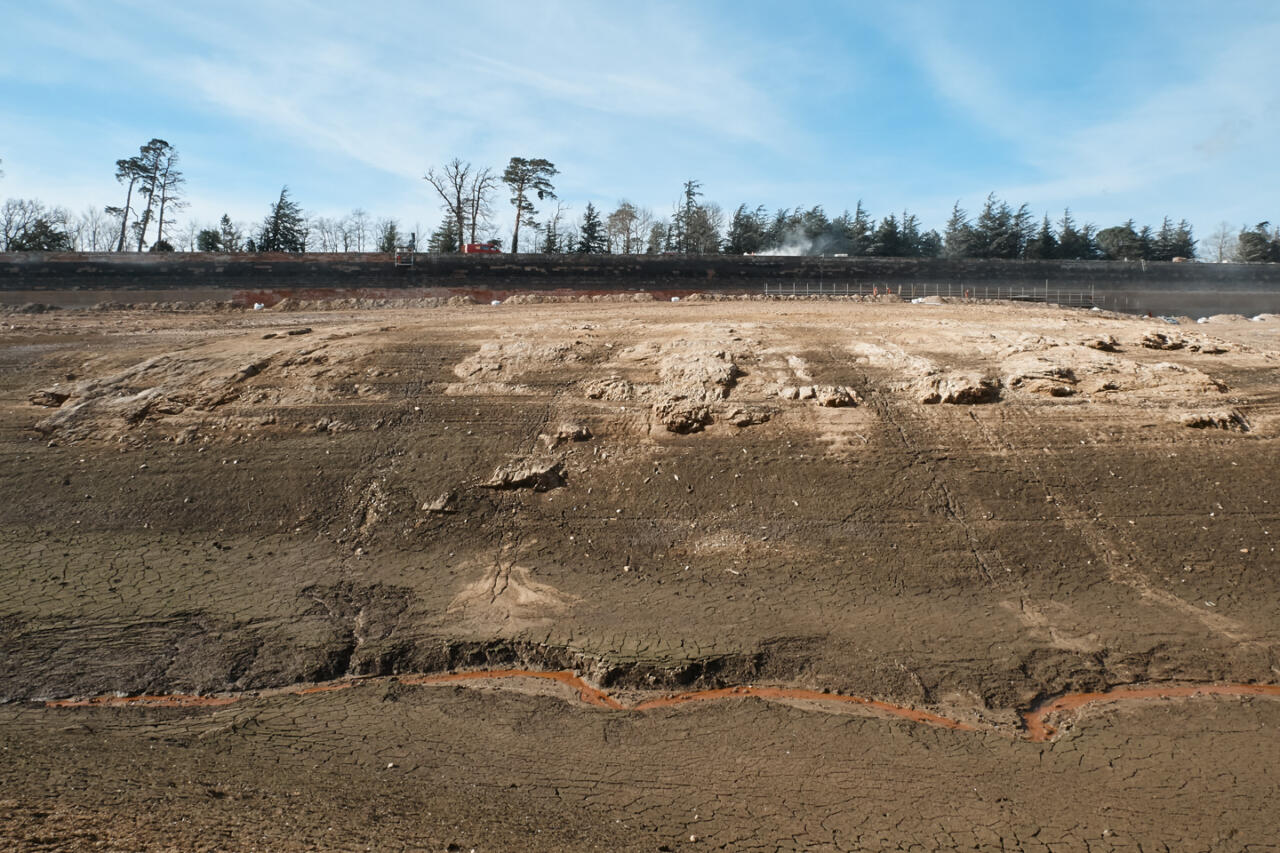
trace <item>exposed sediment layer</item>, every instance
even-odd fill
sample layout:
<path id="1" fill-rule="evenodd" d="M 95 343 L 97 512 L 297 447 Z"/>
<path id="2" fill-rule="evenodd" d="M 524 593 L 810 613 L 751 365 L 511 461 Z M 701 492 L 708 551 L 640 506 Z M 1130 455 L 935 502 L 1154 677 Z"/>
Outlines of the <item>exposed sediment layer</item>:
<path id="1" fill-rule="evenodd" d="M 511 815 L 554 814 L 584 837 L 630 820 L 643 842 L 600 836 L 605 849 L 652 849 L 696 835 L 726 849 L 777 848 L 1067 844 L 1131 829 L 1134 844 L 1213 847 L 1217 827 L 1243 845 L 1268 835 L 1253 815 L 1280 790 L 1267 762 L 1240 762 L 1250 749 L 1273 755 L 1280 588 L 1276 567 L 1279 323 L 1226 317 L 1179 328 L 1156 320 L 1023 305 L 655 301 L 644 303 L 446 305 L 432 310 L 6 313 L 0 344 L 0 458 L 9 499 L 0 504 L 0 713 L 7 756 L 0 832 L 65 839 L 89 822 L 127 848 L 189 838 L 127 827 L 107 812 L 180 815 L 215 833 L 264 802 L 299 820 L 299 847 L 377 846 L 374 817 L 357 817 L 333 839 L 280 799 L 298 790 L 317 815 L 368 809 L 391 839 L 467 840 L 425 813 L 472 814 L 490 849 L 537 849 L 536 832 L 515 832 Z M 126 773 L 156 787 L 116 797 L 105 775 Z M 718 827 L 688 827 L 710 807 L 726 817 Z M 169 782 L 200 778 L 226 800 Z M 220 846 L 251 848 L 249 826 Z M 416 774 L 399 788 L 385 777 L 402 766 Z M 281 849 L 276 824 L 256 826 Z M 1044 803 L 1026 792 L 1069 791 Z"/>
<path id="2" fill-rule="evenodd" d="M 959 731 L 976 731 L 978 726 L 942 714 L 865 697 L 783 686 L 736 686 L 636 699 L 628 704 L 591 685 L 574 672 L 503 669 L 386 677 L 379 680 L 408 685 L 439 685 L 465 683 L 483 683 L 513 679 L 549 680 L 572 688 L 584 705 L 618 711 L 641 712 L 690 704 L 750 698 L 810 703 L 820 707 L 853 706 L 922 724 Z M 1280 697 L 1280 685 L 1254 684 L 1160 685 L 1123 685 L 1104 691 L 1068 694 L 1041 701 L 1021 713 L 1024 737 L 1031 742 L 1051 741 L 1078 710 L 1092 705 L 1199 697 Z M 79 699 L 48 700 L 45 704 L 48 708 L 115 707 L 192 708 L 222 707 L 263 693 L 214 695 L 170 694 L 126 696 L 108 695 Z M 367 680 L 346 680 L 270 691 L 268 695 L 306 695 L 348 689 Z"/>

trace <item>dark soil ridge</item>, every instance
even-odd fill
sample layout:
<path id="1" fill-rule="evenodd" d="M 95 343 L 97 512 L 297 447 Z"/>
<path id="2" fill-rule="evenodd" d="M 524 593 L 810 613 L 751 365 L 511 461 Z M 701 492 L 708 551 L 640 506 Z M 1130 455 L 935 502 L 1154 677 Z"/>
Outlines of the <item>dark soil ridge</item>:
<path id="1" fill-rule="evenodd" d="M 1258 683 L 1262 676 L 1224 663 L 1198 679 L 1188 674 L 1153 675 L 1153 657 L 1168 650 L 1111 657 L 1104 652 L 1047 664 L 1045 650 L 1033 650 L 1019 666 L 1021 680 L 1016 689 L 975 693 L 948 682 L 931 687 L 917 679 L 915 690 L 897 690 L 875 672 L 859 683 L 822 683 L 807 673 L 803 653 L 789 640 L 769 641 L 753 652 L 692 657 L 677 662 L 632 659 L 590 653 L 571 646 L 509 639 L 469 640 L 440 636 L 369 642 L 351 632 L 334 642 L 308 649 L 272 647 L 266 639 L 217 630 L 200 640 L 188 636 L 180 654 L 167 659 L 162 652 L 124 676 L 112 666 L 85 664 L 74 642 L 65 643 L 55 635 L 43 637 L 79 663 L 72 678 L 59 682 L 32 676 L 37 667 L 24 667 L 18 647 L 31 651 L 30 635 L 19 643 L 14 633 L 0 647 L 12 650 L 0 682 L 5 688 L 0 704 L 84 699 L 91 696 L 182 695 L 213 697 L 265 691 L 293 691 L 304 687 L 379 678 L 433 678 L 461 672 L 510 671 L 550 673 L 571 671 L 596 691 L 699 692 L 730 690 L 761 683 L 832 696 L 872 695 L 902 706 L 954 704 L 957 693 L 965 695 L 971 713 L 1034 712 L 1070 695 L 1098 695 L 1150 683 Z M 191 668 L 190 659 L 230 662 L 224 678 L 198 680 L 166 670 L 166 662 Z M 244 656 L 260 654 L 298 662 L 291 668 L 264 669 L 252 674 Z M 192 618 L 185 626 L 209 629 L 212 623 Z M 40 675 L 65 670 L 54 660 Z M 991 673 L 991 681 L 999 682 L 1005 673 Z"/>

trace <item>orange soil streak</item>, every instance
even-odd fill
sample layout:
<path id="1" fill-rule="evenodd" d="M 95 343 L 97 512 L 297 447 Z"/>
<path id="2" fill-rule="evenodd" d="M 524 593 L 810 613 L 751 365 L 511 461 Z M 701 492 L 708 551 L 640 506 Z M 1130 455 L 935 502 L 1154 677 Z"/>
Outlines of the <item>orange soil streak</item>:
<path id="1" fill-rule="evenodd" d="M 819 702 L 855 704 L 871 708 L 917 722 L 957 730 L 974 731 L 973 727 L 956 720 L 927 712 L 862 697 L 823 693 L 818 691 L 792 688 L 757 687 L 736 687 L 687 693 L 646 701 L 633 706 L 632 710 L 638 711 L 675 706 L 691 702 L 750 697 L 815 701 Z"/>
<path id="2" fill-rule="evenodd" d="M 401 678 L 402 683 L 417 684 L 433 684 L 482 679 L 491 679 L 521 677 L 528 678 L 538 678 L 556 681 L 578 689 L 580 700 L 589 705 L 623 711 L 624 706 L 604 692 L 590 686 L 579 677 L 568 671 L 493 670 L 487 671 L 464 672 L 408 678 Z"/>
<path id="3" fill-rule="evenodd" d="M 977 731 L 975 727 L 945 716 L 864 697 L 826 693 L 798 688 L 740 686 L 682 693 L 643 701 L 631 706 L 625 706 L 605 692 L 591 686 L 571 671 L 508 670 L 473 671 L 398 677 L 402 684 L 425 685 L 511 678 L 531 678 L 555 681 L 577 690 L 579 699 L 589 706 L 640 712 L 692 703 L 755 697 L 765 699 L 855 704 L 916 722 L 954 730 Z M 1138 700 L 1204 696 L 1267 696 L 1280 698 L 1280 685 L 1256 684 L 1229 684 L 1225 685 L 1200 685 L 1119 687 L 1103 692 L 1068 694 L 1042 703 L 1022 714 L 1026 738 L 1032 742 L 1050 742 L 1059 729 L 1048 721 L 1052 715 L 1073 712 L 1089 704 Z M 49 708 L 100 707 L 216 707 L 229 705 L 249 696 L 266 694 L 245 693 L 219 696 L 202 696 L 189 694 L 143 695 L 124 697 L 111 695 L 80 699 L 51 700 L 44 703 Z M 308 695 L 350 689 L 357 680 L 341 680 L 304 687 L 289 687 L 267 693 L 290 695 Z"/>
<path id="4" fill-rule="evenodd" d="M 1103 692 L 1069 694 L 1044 703 L 1022 714 L 1028 739 L 1033 742 L 1047 742 L 1057 733 L 1057 727 L 1048 722 L 1048 716 L 1061 712 L 1071 712 L 1091 703 L 1106 703 L 1142 699 L 1173 698 L 1215 695 L 1238 696 L 1260 695 L 1280 697 L 1280 685 L 1235 684 L 1231 685 L 1191 685 L 1183 686 L 1119 687 Z"/>
<path id="5" fill-rule="evenodd" d="M 288 692 L 300 695 L 306 695 L 350 689 L 356 683 L 352 681 L 343 681 L 317 685 Z"/>

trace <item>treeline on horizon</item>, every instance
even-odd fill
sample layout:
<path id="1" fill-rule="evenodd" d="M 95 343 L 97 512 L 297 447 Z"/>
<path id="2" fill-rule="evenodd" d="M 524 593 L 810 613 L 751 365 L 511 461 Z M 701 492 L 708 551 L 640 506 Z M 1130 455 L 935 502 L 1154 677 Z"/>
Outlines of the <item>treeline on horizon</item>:
<path id="1" fill-rule="evenodd" d="M 858 200 L 853 209 L 831 217 L 821 205 L 773 210 L 741 203 L 730 216 L 718 204 L 705 200 L 700 181 L 687 180 L 669 215 L 663 217 L 624 199 L 606 213 L 589 201 L 580 217 L 574 217 L 555 191 L 556 166 L 546 159 L 513 157 L 501 173 L 457 159 L 428 170 L 424 178 L 443 204 L 444 220 L 425 240 L 406 232 L 395 218 L 375 218 L 359 207 L 344 217 L 307 216 L 285 186 L 258 226 L 235 223 L 225 213 L 214 226 L 190 221 L 180 228 L 173 215 L 188 205 L 177 149 L 162 139 L 151 139 L 135 155 L 117 160 L 115 176 L 124 193 L 123 204 L 89 209 L 78 215 L 33 199 L 7 199 L 0 208 L 0 251 L 190 251 L 236 253 L 275 252 L 392 252 L 404 247 L 448 254 L 476 242 L 507 249 L 495 229 L 498 195 L 507 195 L 515 217 L 509 250 L 550 254 L 752 254 L 973 259 L 1170 261 L 1174 259 L 1280 263 L 1280 229 L 1265 221 L 1237 229 L 1223 222 L 1206 240 L 1197 240 L 1188 221 L 1165 217 L 1158 227 L 1128 221 L 1104 228 L 1076 221 L 1068 208 L 1052 222 L 1046 213 L 1037 219 L 1025 202 L 1016 208 L 992 192 L 973 216 L 957 203 L 942 231 L 924 228 L 916 215 L 906 210 L 874 219 Z"/>

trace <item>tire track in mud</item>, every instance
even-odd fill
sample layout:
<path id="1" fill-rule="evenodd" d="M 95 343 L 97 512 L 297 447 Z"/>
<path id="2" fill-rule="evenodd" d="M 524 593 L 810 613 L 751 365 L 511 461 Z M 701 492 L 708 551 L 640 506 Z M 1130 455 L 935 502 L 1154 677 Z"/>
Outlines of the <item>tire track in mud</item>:
<path id="1" fill-rule="evenodd" d="M 105 695 L 83 699 L 48 700 L 43 703 L 45 708 L 122 707 L 173 708 L 223 707 L 248 699 L 278 696 L 304 696 L 349 689 L 360 684 L 396 682 L 413 686 L 433 686 L 519 679 L 547 680 L 577 690 L 577 699 L 586 706 L 619 712 L 638 713 L 682 706 L 755 698 L 771 701 L 797 701 L 829 706 L 858 706 L 885 715 L 955 731 L 1003 731 L 995 726 L 980 727 L 944 715 L 861 696 L 829 693 L 805 688 L 738 686 L 671 694 L 625 704 L 603 690 L 592 686 L 571 670 L 549 671 L 510 669 L 496 669 L 413 675 L 368 677 L 258 691 L 215 695 L 175 694 Z M 1047 698 L 1020 712 L 1022 739 L 1032 743 L 1051 742 L 1080 709 L 1094 705 L 1185 698 L 1226 696 L 1280 698 L 1280 684 L 1153 684 L 1117 686 L 1104 691 L 1072 693 Z"/>
<path id="2" fill-rule="evenodd" d="M 1205 611 L 1172 593 L 1157 587 L 1136 565 L 1143 562 L 1142 548 L 1104 510 L 1068 464 L 1051 448 L 1045 446 L 1043 455 L 1032 459 L 1027 449 L 1020 449 L 1008 441 L 1001 441 L 991 434 L 978 417 L 973 419 L 993 447 L 1003 447 L 1029 473 L 1060 512 L 1063 524 L 1080 535 L 1107 569 L 1110 580 L 1134 590 L 1139 596 L 1198 621 L 1209 630 L 1235 643 L 1271 650 L 1271 645 L 1258 639 L 1237 621 L 1222 615 Z M 1030 431 L 1037 425 L 1026 405 L 1011 403 L 1006 411 L 1021 419 Z M 1062 494 L 1056 494 L 1042 475 L 1041 466 L 1056 473 L 1065 487 Z"/>

